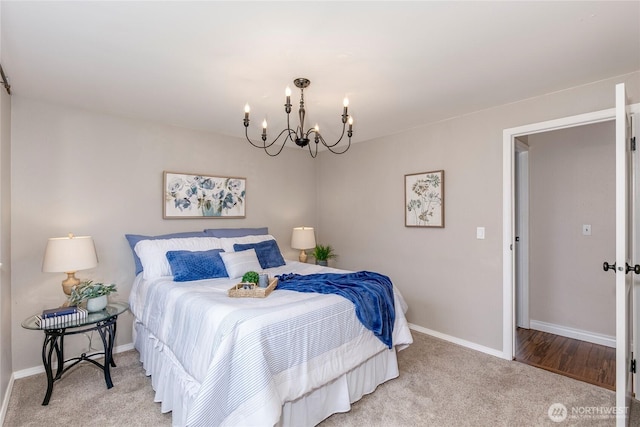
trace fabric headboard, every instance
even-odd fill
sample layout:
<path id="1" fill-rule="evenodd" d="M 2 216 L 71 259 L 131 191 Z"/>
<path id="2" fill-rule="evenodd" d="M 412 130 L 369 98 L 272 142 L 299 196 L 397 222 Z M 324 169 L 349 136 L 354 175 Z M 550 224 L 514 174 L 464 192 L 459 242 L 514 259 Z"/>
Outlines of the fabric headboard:
<path id="1" fill-rule="evenodd" d="M 207 236 L 212 237 L 224 238 L 241 237 L 251 235 L 268 235 L 268 227 L 262 227 L 260 228 L 231 228 L 209 229 L 205 229 L 204 232 Z"/>

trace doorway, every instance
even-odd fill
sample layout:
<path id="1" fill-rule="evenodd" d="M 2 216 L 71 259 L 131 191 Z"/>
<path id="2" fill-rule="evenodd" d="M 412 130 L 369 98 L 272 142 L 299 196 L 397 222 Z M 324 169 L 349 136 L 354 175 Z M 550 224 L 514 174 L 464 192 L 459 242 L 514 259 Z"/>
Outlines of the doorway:
<path id="1" fill-rule="evenodd" d="M 511 360 L 515 357 L 516 309 L 516 299 L 514 257 L 514 244 L 516 235 L 514 215 L 514 200 L 515 192 L 514 177 L 515 167 L 514 163 L 515 141 L 517 137 L 585 125 L 610 121 L 616 118 L 616 108 L 595 112 L 508 129 L 503 130 L 503 309 L 503 358 Z M 640 112 L 640 104 L 630 106 L 630 112 L 636 115 Z"/>
<path id="2" fill-rule="evenodd" d="M 520 136 L 515 141 L 514 173 L 515 193 L 515 241 L 514 245 L 516 314 L 515 360 L 611 389 L 615 386 L 615 288 L 611 276 L 602 271 L 602 260 L 610 258 L 615 250 L 615 197 L 610 187 L 615 178 L 615 129 L 613 120 Z"/>

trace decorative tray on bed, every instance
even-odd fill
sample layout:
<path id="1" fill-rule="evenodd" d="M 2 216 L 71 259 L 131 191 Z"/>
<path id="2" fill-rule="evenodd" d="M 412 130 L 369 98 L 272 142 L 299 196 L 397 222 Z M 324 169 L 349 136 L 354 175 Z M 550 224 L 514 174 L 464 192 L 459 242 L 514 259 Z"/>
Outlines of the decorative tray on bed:
<path id="1" fill-rule="evenodd" d="M 238 283 L 227 292 L 230 297 L 241 297 L 264 298 L 268 296 L 276 287 L 278 282 L 278 278 L 274 277 L 269 279 L 269 285 L 266 287 L 260 287 L 255 284 L 251 283 Z"/>

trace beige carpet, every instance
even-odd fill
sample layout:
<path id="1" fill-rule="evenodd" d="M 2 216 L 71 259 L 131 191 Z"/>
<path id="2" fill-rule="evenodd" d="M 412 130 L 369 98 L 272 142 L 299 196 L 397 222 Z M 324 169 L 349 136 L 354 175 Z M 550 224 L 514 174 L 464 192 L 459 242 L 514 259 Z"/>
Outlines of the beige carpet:
<path id="1" fill-rule="evenodd" d="M 355 403 L 349 413 L 334 415 L 323 422 L 322 426 L 588 426 L 615 426 L 615 419 L 602 413 L 616 404 L 613 392 L 526 365 L 497 358 L 414 332 L 414 345 L 399 353 L 400 377 L 379 386 L 376 392 Z M 43 374 L 16 380 L 4 424 L 10 426 L 171 426 L 171 415 L 160 413 L 160 404 L 154 402 L 150 379 L 145 376 L 135 350 L 115 355 L 118 367 L 111 370 L 114 386 L 110 391 L 106 389 L 101 371 L 89 364 L 81 364 L 55 384 L 50 405 L 41 407 L 47 379 Z M 568 410 L 568 418 L 560 423 L 552 422 L 548 415 L 549 406 L 556 403 L 562 403 Z M 636 401 L 632 411 L 632 425 L 640 426 L 640 410 Z"/>

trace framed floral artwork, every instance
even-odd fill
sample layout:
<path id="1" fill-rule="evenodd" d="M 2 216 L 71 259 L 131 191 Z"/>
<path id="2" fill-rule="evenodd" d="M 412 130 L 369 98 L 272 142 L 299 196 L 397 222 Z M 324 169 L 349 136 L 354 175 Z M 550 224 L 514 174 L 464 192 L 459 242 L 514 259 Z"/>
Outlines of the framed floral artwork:
<path id="1" fill-rule="evenodd" d="M 163 211 L 163 218 L 168 219 L 191 218 L 244 218 L 246 205 L 246 178 L 232 177 L 224 177 L 190 174 L 169 172 L 165 171 L 163 183 L 164 198 Z"/>
<path id="2" fill-rule="evenodd" d="M 444 227 L 444 170 L 409 174 L 405 175 L 405 227 Z"/>

